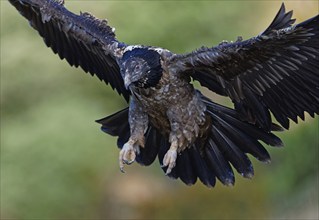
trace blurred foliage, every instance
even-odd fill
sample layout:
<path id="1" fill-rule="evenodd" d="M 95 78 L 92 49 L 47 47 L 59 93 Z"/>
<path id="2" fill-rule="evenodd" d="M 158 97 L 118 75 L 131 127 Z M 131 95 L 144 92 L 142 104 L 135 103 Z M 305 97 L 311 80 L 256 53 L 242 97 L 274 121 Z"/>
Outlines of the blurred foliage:
<path id="1" fill-rule="evenodd" d="M 213 189 L 207 189 L 199 183 L 191 187 L 185 186 L 179 181 L 171 180 L 164 176 L 156 161 L 151 167 L 144 168 L 135 164 L 127 168 L 125 176 L 119 172 L 117 157 L 116 139 L 103 134 L 94 120 L 120 109 L 126 105 L 123 99 L 97 79 L 84 74 L 81 70 L 70 67 L 47 49 L 37 34 L 7 1 L 1 1 L 1 218 L 32 219 L 70 219 L 117 218 L 160 219 L 224 219 L 287 218 L 318 219 L 318 118 L 306 120 L 298 125 L 292 125 L 292 129 L 279 135 L 287 146 L 281 149 L 268 148 L 272 156 L 272 165 L 262 164 L 253 159 L 256 174 L 253 180 L 247 180 L 237 175 L 236 187 L 228 188 L 219 184 Z M 131 44 L 157 45 L 178 53 L 185 53 L 204 45 L 213 46 L 224 40 L 235 40 L 239 34 L 246 38 L 253 36 L 264 30 L 271 21 L 280 7 L 281 1 L 76 1 L 68 0 L 65 5 L 73 11 L 89 11 L 100 18 L 107 18 L 116 31 L 119 40 Z M 295 10 L 298 21 L 305 19 L 318 13 L 318 1 L 286 1 L 287 8 Z M 213 99 L 221 101 L 225 100 L 206 91 Z"/>

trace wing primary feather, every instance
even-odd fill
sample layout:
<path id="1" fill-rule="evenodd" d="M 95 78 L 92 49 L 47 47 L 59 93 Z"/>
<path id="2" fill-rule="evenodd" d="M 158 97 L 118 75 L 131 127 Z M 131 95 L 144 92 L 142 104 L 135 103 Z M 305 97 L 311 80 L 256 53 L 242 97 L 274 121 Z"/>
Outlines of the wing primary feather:
<path id="1" fill-rule="evenodd" d="M 112 28 L 108 26 L 107 22 L 96 18 L 92 15 L 88 13 L 83 13 L 77 15 L 67 10 L 60 1 L 52 0 L 8 0 L 29 22 L 33 28 L 37 30 L 44 40 L 45 44 L 51 48 L 55 54 L 58 54 L 61 59 L 66 59 L 69 64 L 76 67 L 80 66 L 85 72 L 89 72 L 92 75 L 97 75 L 99 79 L 104 81 L 108 84 L 120 94 L 122 94 L 128 102 L 130 93 L 125 87 L 118 64 L 118 60 L 125 49 L 126 45 L 117 41 Z"/>
<path id="2" fill-rule="evenodd" d="M 277 30 L 286 28 L 291 26 L 295 21 L 295 19 L 291 19 L 293 12 L 291 11 L 290 10 L 287 14 L 286 11 L 285 6 L 283 2 L 280 8 L 274 19 L 270 25 L 261 35 L 266 35 L 270 34 L 272 30 Z"/>
<path id="3" fill-rule="evenodd" d="M 305 111 L 311 115 L 319 111 L 318 100 L 319 75 L 317 74 L 319 67 L 319 15 L 293 26 L 292 11 L 287 12 L 283 3 L 274 19 L 268 28 L 258 36 L 244 41 L 237 41 L 233 43 L 224 42 L 213 48 L 202 48 L 188 54 L 173 56 L 172 63 L 177 62 L 178 66 L 174 68 L 180 73 L 187 73 L 202 85 L 219 94 L 229 96 L 233 102 L 236 110 L 241 113 L 243 118 L 269 132 L 272 126 L 272 114 L 284 128 L 289 129 L 289 119 L 297 121 L 298 115 L 303 120 Z M 276 102 L 271 100 L 275 98 Z"/>

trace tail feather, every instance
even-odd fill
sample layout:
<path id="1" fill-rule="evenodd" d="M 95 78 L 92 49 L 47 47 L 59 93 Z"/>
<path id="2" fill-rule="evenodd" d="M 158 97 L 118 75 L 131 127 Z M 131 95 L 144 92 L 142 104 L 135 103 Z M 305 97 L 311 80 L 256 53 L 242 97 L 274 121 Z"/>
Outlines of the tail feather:
<path id="1" fill-rule="evenodd" d="M 191 153 L 189 149 L 178 156 L 178 160 L 177 158 L 176 165 L 177 173 L 179 177 L 185 184 L 189 185 L 193 185 L 197 181 L 197 177 L 198 175 L 193 163 L 192 158 L 190 154 Z"/>
<path id="2" fill-rule="evenodd" d="M 213 139 L 209 138 L 206 146 L 205 147 L 205 161 L 212 171 L 213 170 L 216 175 L 217 178 L 225 185 L 233 185 L 235 181 L 234 174 L 230 165 L 225 159 L 221 152 L 220 151 L 217 145 L 214 141 Z"/>
<path id="3" fill-rule="evenodd" d="M 104 132 L 109 134 L 113 136 L 117 136 L 126 130 L 128 125 L 128 108 L 126 108 L 102 119 L 96 120 L 97 123 L 102 124 L 101 130 Z"/>
<path id="4" fill-rule="evenodd" d="M 154 127 L 150 126 L 149 127 L 145 135 L 145 144 L 144 148 L 140 148 L 140 155 L 139 153 L 136 157 L 136 161 L 141 164 L 147 166 L 153 163 L 156 158 L 158 154 L 159 148 L 160 147 L 159 144 L 162 137 L 157 131 Z"/>
<path id="5" fill-rule="evenodd" d="M 208 112 L 210 112 L 213 116 L 213 118 L 222 118 L 232 126 L 241 130 L 242 130 L 245 135 L 249 137 L 249 136 L 262 141 L 267 144 L 273 146 L 282 146 L 283 144 L 281 140 L 276 136 L 273 134 L 269 132 L 265 132 L 264 130 L 258 128 L 253 125 L 246 122 L 240 120 L 239 117 L 234 117 L 230 115 L 224 114 L 215 114 L 223 108 L 227 108 L 211 102 L 211 106 L 208 107 Z"/>
<path id="6" fill-rule="evenodd" d="M 248 153 L 255 157 L 257 159 L 263 162 L 269 162 L 270 160 L 270 156 L 266 149 L 264 148 L 262 144 L 252 137 L 244 133 L 240 130 L 237 128 L 233 127 L 226 122 L 223 124 L 225 128 L 224 129 L 228 131 L 228 135 L 233 141 L 244 153 Z"/>
<path id="7" fill-rule="evenodd" d="M 243 151 L 241 151 L 239 147 L 223 133 L 221 129 L 214 127 L 213 130 L 213 135 L 217 142 L 219 147 L 222 148 L 219 150 L 223 151 L 223 154 L 228 161 L 232 164 L 237 171 L 239 173 L 243 176 L 249 178 L 253 176 L 254 174 L 253 166 L 252 166 L 251 162 L 247 156 Z"/>
<path id="8" fill-rule="evenodd" d="M 203 159 L 203 158 L 200 154 L 200 152 L 195 145 L 192 147 L 184 150 L 177 158 L 176 165 L 168 175 L 171 178 L 176 179 L 180 178 L 184 183 L 188 185 L 192 185 L 196 183 L 198 177 L 203 184 L 209 187 L 215 186 L 216 180 L 214 172 L 212 170 Z M 161 146 L 159 151 L 158 158 L 161 165 L 162 163 L 164 156 L 169 149 L 169 142 L 165 141 Z M 166 173 L 167 167 L 162 167 L 163 171 Z"/>
<path id="9" fill-rule="evenodd" d="M 216 183 L 216 179 L 215 172 L 212 171 L 208 166 L 205 160 L 203 160 L 202 155 L 201 157 L 200 152 L 196 146 L 192 146 L 192 147 L 188 149 L 186 149 L 190 151 L 191 159 L 194 165 L 194 169 L 195 169 L 198 176 L 198 177 L 203 184 L 209 187 L 214 187 Z"/>
<path id="10" fill-rule="evenodd" d="M 120 135 L 116 135 L 114 136 L 118 136 L 117 144 L 118 148 L 122 149 L 122 148 L 124 145 L 129 139 L 130 135 L 130 131 L 129 126 L 126 126 L 127 129 L 122 131 L 123 132 L 117 133 Z"/>
<path id="11" fill-rule="evenodd" d="M 121 149 L 128 140 L 130 136 L 130 129 L 128 121 L 128 114 L 129 108 L 124 109 L 102 119 L 96 120 L 97 123 L 102 124 L 101 130 L 104 132 L 109 134 L 113 136 L 118 136 L 117 145 Z M 159 148 L 159 143 L 162 137 L 154 127 L 150 126 L 145 134 L 145 144 L 144 148 L 140 148 L 140 154 L 136 155 L 136 160 L 139 164 L 147 166 L 153 163 L 156 158 L 158 154 Z"/>
<path id="12" fill-rule="evenodd" d="M 212 120 L 212 125 L 206 139 L 196 141 L 191 147 L 187 148 L 179 154 L 176 161 L 176 165 L 168 176 L 175 179 L 181 179 L 185 184 L 190 185 L 195 184 L 198 178 L 203 184 L 209 187 L 215 186 L 216 182 L 216 178 L 225 185 L 233 185 L 235 181 L 234 173 L 232 167 L 243 176 L 250 179 L 254 174 L 253 166 L 247 155 L 248 153 L 261 161 L 267 162 L 270 161 L 270 156 L 260 141 L 272 146 L 282 146 L 281 140 L 276 136 L 270 132 L 265 131 L 260 128 L 242 120 L 239 113 L 232 109 L 214 103 L 207 98 L 202 96 L 203 101 L 207 107 L 206 113 L 209 114 Z M 137 156 L 136 161 L 141 164 L 147 166 L 153 163 L 157 156 L 161 164 L 166 153 L 169 149 L 170 145 L 167 138 L 162 135 L 157 129 L 150 124 L 145 134 L 145 145 Z M 128 120 L 128 108 L 127 108 L 108 117 L 96 121 L 102 125 L 102 131 L 114 136 L 118 136 L 118 147 L 122 148 L 129 138 L 130 134 L 130 130 Z M 277 131 L 281 129 L 273 123 L 272 128 Z M 168 167 L 162 167 L 165 173 Z"/>

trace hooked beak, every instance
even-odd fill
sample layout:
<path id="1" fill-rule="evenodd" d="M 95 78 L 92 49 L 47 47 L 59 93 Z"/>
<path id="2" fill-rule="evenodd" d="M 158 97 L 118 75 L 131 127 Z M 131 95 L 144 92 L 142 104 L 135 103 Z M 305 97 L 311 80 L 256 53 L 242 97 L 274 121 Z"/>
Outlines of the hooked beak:
<path id="1" fill-rule="evenodd" d="M 124 84 L 126 89 L 129 89 L 129 87 L 131 84 L 132 83 L 130 79 L 128 73 L 124 78 Z"/>

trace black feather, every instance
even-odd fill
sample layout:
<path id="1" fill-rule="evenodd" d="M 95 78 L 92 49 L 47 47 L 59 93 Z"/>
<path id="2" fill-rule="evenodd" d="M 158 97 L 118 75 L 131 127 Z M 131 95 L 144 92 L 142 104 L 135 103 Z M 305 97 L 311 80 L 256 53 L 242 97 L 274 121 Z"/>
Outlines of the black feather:
<path id="1" fill-rule="evenodd" d="M 127 64 L 128 62 L 129 64 L 131 60 L 143 59 L 142 60 L 146 62 L 147 65 L 142 66 L 143 70 L 138 70 L 144 73 L 138 78 L 134 81 L 132 83 L 136 86 L 140 88 L 145 88 L 154 87 L 157 85 L 161 78 L 163 73 L 163 70 L 161 65 L 161 61 L 160 54 L 156 51 L 152 49 L 148 48 L 133 48 L 135 49 L 125 52 L 122 58 L 122 63 L 126 63 L 125 65 L 128 65 L 131 70 L 133 75 L 135 67 L 134 65 Z"/>
<path id="2" fill-rule="evenodd" d="M 117 45 L 117 50 L 122 50 L 126 45 L 117 41 L 114 33 L 105 20 L 98 19 L 88 13 L 84 13 L 77 15 L 69 11 L 63 6 L 62 1 L 50 0 L 43 1 L 37 0 L 8 0 L 29 22 L 34 29 L 36 29 L 43 38 L 47 46 L 51 47 L 54 53 L 58 54 L 61 59 L 66 59 L 70 65 L 79 66 L 86 72 L 97 75 L 99 79 L 110 84 L 112 88 L 117 90 L 119 94 L 123 95 L 128 102 L 129 99 L 129 92 L 124 86 L 114 49 L 112 46 Z"/>
<path id="3" fill-rule="evenodd" d="M 200 152 L 197 148 L 195 144 L 194 146 L 190 147 L 189 149 L 192 162 L 198 176 L 202 183 L 209 187 L 214 187 L 216 182 L 216 178 L 214 173 L 213 171 L 209 169 L 206 162 Z"/>
<path id="4" fill-rule="evenodd" d="M 186 184 L 188 185 L 192 185 L 196 182 L 197 178 L 197 174 L 195 169 L 194 168 L 194 164 L 192 160 L 192 158 L 190 154 L 192 152 L 188 149 L 185 149 L 178 157 L 176 163 L 176 167 L 178 174 L 179 178 Z"/>
<path id="5" fill-rule="evenodd" d="M 153 163 L 156 158 L 157 157 L 160 146 L 160 141 L 162 138 L 162 136 L 154 127 L 150 126 L 149 127 L 145 135 L 145 146 L 140 148 L 140 155 L 139 153 L 136 157 L 136 161 L 140 164 L 147 166 Z"/>
<path id="6" fill-rule="evenodd" d="M 319 76 L 318 72 L 319 66 L 319 15 L 293 26 L 292 11 L 286 13 L 283 3 L 281 8 L 268 28 L 258 36 L 244 41 L 237 41 L 233 43 L 224 43 L 212 48 L 203 47 L 189 54 L 174 56 L 171 61 L 171 67 L 175 69 L 181 74 L 189 75 L 200 82 L 200 84 L 221 95 L 229 96 L 244 119 L 260 127 L 266 131 L 271 131 L 272 127 L 271 113 L 284 128 L 289 129 L 289 118 L 297 123 L 298 116 L 304 120 L 304 112 L 308 112 L 312 116 L 319 111 L 318 99 L 319 95 L 318 88 Z"/>
<path id="7" fill-rule="evenodd" d="M 235 180 L 233 172 L 228 162 L 227 162 L 215 143 L 212 139 L 208 139 L 206 147 L 205 145 L 205 160 L 211 170 L 213 170 L 217 178 L 225 185 L 234 185 Z"/>

